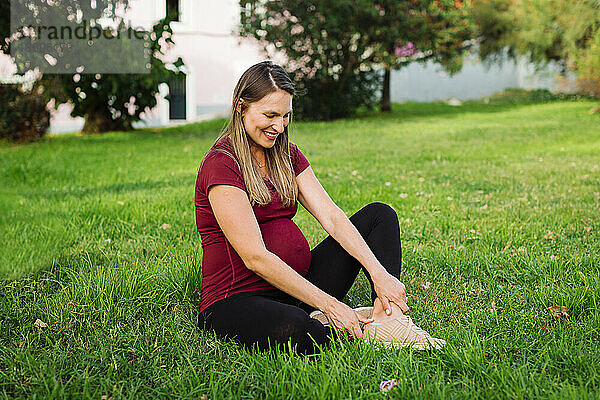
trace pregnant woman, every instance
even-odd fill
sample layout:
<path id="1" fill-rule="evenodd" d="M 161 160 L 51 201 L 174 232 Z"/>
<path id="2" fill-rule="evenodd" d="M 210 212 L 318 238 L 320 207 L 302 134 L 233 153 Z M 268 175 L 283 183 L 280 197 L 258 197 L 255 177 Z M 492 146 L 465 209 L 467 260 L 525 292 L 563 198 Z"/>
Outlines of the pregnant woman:
<path id="1" fill-rule="evenodd" d="M 335 330 L 343 330 L 356 337 L 385 343 L 389 345 L 422 348 L 441 347 L 444 343 L 415 326 L 407 312 L 405 287 L 399 280 L 401 253 L 398 218 L 394 210 L 386 204 L 375 202 L 366 206 L 349 218 L 332 200 L 318 181 L 308 161 L 297 146 L 289 141 L 288 127 L 292 110 L 293 84 L 283 69 L 269 60 L 255 65 L 244 72 L 235 88 L 229 124 L 203 158 L 199 169 L 195 190 L 196 219 L 203 250 L 201 300 L 199 312 L 200 328 L 214 330 L 220 337 L 228 337 L 247 347 L 257 346 L 261 349 L 290 342 L 299 353 L 308 354 L 316 352 L 320 346 L 330 341 Z M 311 250 L 303 234 L 292 220 L 297 210 L 298 201 L 320 224 L 330 236 Z M 363 267 L 371 284 L 373 307 L 354 310 L 342 301 Z"/>

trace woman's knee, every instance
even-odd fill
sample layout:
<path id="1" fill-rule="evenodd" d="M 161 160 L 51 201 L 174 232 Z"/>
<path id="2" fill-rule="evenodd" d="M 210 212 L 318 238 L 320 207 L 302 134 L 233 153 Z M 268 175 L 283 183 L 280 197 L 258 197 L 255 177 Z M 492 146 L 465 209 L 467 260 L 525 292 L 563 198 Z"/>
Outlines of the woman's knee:
<path id="1" fill-rule="evenodd" d="M 364 210 L 382 218 L 385 220 L 388 220 L 398 222 L 398 217 L 396 212 L 393 207 L 385 203 L 381 202 L 372 202 L 365 206 Z"/>

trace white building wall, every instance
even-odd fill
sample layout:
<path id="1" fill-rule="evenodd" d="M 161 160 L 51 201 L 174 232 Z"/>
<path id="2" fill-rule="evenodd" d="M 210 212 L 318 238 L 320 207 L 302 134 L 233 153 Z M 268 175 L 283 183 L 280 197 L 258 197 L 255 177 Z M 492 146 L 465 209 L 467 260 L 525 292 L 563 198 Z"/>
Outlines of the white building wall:
<path id="1" fill-rule="evenodd" d="M 251 40 L 239 40 L 233 33 L 239 19 L 239 8 L 237 0 L 221 0 L 217 2 L 208 0 L 180 0 L 181 13 L 179 22 L 172 22 L 174 47 L 167 53 L 165 59 L 172 61 L 181 56 L 188 69 L 187 84 L 187 120 L 193 120 L 204 115 L 229 109 L 235 84 L 241 75 L 247 68 L 263 59 L 257 45 Z M 155 1 L 156 7 L 157 19 L 166 13 L 165 1 Z M 134 5 L 132 13 L 137 12 Z M 162 119 L 161 124 L 169 122 Z"/>
<path id="2" fill-rule="evenodd" d="M 517 63 L 507 60 L 500 64 L 495 64 L 489 67 L 481 63 L 475 55 L 466 58 L 462 70 L 451 77 L 439 65 L 429 62 L 425 64 L 413 63 L 399 70 L 393 70 L 390 79 L 390 97 L 392 102 L 416 101 L 425 102 L 455 98 L 462 100 L 478 99 L 508 88 L 515 88 L 534 89 L 545 88 L 551 90 L 560 89 L 555 76 L 560 72 L 556 66 L 550 65 L 541 72 L 536 72 L 533 65 L 522 60 Z"/>

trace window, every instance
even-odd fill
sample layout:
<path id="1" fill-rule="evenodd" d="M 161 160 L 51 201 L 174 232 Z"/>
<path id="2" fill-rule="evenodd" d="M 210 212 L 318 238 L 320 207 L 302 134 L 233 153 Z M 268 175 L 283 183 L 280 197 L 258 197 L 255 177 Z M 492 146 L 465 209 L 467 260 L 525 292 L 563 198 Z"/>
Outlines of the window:
<path id="1" fill-rule="evenodd" d="M 166 7 L 167 15 L 172 15 L 170 14 L 175 13 L 176 15 L 174 19 L 174 21 L 180 21 L 180 12 L 181 14 L 180 5 L 180 1 L 178 0 L 166 0 Z"/>

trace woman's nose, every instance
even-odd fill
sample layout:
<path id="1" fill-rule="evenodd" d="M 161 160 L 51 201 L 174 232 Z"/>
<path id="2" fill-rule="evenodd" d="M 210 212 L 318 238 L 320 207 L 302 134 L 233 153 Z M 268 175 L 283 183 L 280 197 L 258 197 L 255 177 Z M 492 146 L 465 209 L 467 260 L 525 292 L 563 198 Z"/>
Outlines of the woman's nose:
<path id="1" fill-rule="evenodd" d="M 285 126 L 283 120 L 283 118 L 280 118 L 272 125 L 276 132 L 278 133 L 282 133 L 284 130 Z"/>

